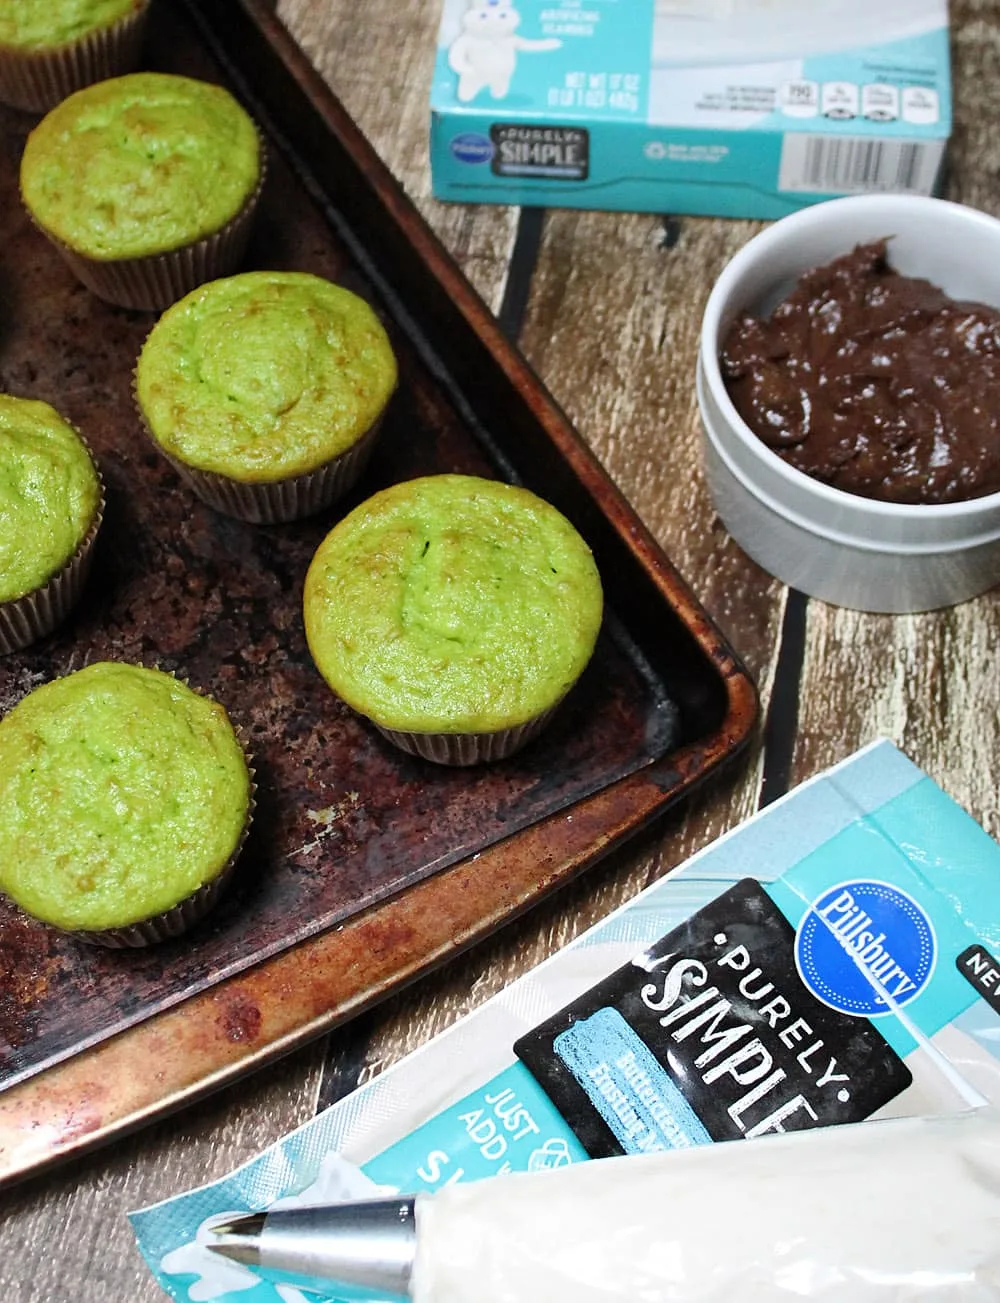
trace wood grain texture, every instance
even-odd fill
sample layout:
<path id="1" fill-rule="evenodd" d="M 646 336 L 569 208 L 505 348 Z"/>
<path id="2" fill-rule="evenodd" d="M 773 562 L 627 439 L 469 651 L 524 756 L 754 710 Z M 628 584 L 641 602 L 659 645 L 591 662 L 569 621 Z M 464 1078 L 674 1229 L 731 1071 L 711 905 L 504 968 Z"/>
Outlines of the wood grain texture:
<path id="1" fill-rule="evenodd" d="M 447 205 L 431 199 L 427 149 L 428 107 L 439 17 L 438 6 L 422 0 L 402 0 L 398 3 L 351 4 L 340 0 L 281 0 L 276 7 L 280 17 L 343 103 L 462 267 L 468 278 L 494 311 L 500 308 L 517 227 L 518 209 Z"/>
<path id="2" fill-rule="evenodd" d="M 19 1303 L 65 1298 L 151 1303 L 160 1297 L 134 1251 L 123 1211 L 219 1175 L 312 1114 L 327 1051 L 331 1094 L 348 1089 L 424 1042 L 698 848 L 755 810 L 763 758 L 759 746 L 738 770 L 721 776 L 639 839 L 486 944 L 315 1046 L 118 1147 L 18 1190 L 0 1202 L 0 1287 Z M 714 518 L 700 472 L 697 419 L 691 382 L 701 307 L 718 268 L 756 229 L 749 223 L 684 219 L 674 248 L 659 217 L 552 212 L 546 218 L 521 341 L 530 359 L 750 666 L 770 701 L 787 593 L 737 550 Z M 877 734 L 891 736 L 997 834 L 995 758 L 1000 750 L 995 702 L 999 599 L 990 594 L 954 611 L 915 617 L 864 616 L 809 602 L 793 777 L 803 779 Z M 431 200 L 426 157 L 427 103 L 438 5 L 419 0 L 280 0 L 279 12 L 494 310 L 503 300 L 518 214 L 515 209 L 448 207 Z M 1000 4 L 995 0 L 952 0 L 957 114 L 951 195 L 991 211 L 1000 212 Z"/>
<path id="3" fill-rule="evenodd" d="M 893 617 L 850 612 L 812 601 L 807 610 L 806 657 L 800 688 L 799 727 L 792 770 L 797 782 L 877 737 L 889 737 L 934 778 L 995 836 L 1000 835 L 996 773 L 1000 744 L 1000 717 L 996 709 L 995 669 L 1000 635 L 1000 590 L 996 590 L 952 609 L 918 615 Z M 946 197 L 1000 215 L 1000 9 L 996 0 L 952 0 L 955 120 Z"/>
<path id="4" fill-rule="evenodd" d="M 662 220 L 656 216 L 558 211 L 548 215 L 522 346 L 572 420 L 756 675 L 765 679 L 773 658 L 783 601 L 783 589 L 733 545 L 715 517 L 701 472 L 700 427 L 693 382 L 702 313 L 713 282 L 727 261 L 761 227 L 757 223 L 683 219 L 677 245 L 667 243 Z"/>

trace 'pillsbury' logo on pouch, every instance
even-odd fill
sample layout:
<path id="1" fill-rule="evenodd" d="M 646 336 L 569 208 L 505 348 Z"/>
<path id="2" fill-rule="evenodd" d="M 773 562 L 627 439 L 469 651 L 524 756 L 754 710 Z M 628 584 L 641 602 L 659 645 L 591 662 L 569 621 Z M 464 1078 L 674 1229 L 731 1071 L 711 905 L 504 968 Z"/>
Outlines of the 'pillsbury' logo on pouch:
<path id="1" fill-rule="evenodd" d="M 472 164 L 482 164 L 490 161 L 494 153 L 494 147 L 490 139 L 486 136 L 476 132 L 464 132 L 452 138 L 450 142 L 450 149 L 453 156 L 461 162 Z"/>
<path id="2" fill-rule="evenodd" d="M 804 982 L 821 1001 L 844 1014 L 869 1017 L 884 1014 L 913 1000 L 926 987 L 935 967 L 937 946 L 935 934 L 927 914 L 908 894 L 887 882 L 858 880 L 838 884 L 816 899 L 798 927 L 795 945 L 796 966 Z"/>

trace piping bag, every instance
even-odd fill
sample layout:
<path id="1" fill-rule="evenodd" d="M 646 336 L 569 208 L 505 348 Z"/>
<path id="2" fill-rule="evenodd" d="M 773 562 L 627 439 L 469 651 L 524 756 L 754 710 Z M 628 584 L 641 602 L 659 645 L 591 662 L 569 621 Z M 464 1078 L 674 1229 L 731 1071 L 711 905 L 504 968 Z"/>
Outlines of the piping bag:
<path id="1" fill-rule="evenodd" d="M 744 1303 L 791 1298 L 860 1303 L 907 1299 L 973 1301 L 1000 1300 L 1000 1112 L 985 1108 L 946 1116 L 872 1121 L 640 1156 L 630 1156 L 446 1187 L 431 1194 L 253 1214 L 216 1228 L 215 1252 L 277 1272 L 333 1282 L 378 1298 L 403 1297 L 418 1303 Z"/>

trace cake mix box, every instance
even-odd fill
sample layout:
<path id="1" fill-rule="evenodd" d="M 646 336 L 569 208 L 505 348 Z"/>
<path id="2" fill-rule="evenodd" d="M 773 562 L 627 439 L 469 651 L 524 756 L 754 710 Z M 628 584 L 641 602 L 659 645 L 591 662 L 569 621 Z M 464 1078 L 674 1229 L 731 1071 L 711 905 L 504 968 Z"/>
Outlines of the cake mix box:
<path id="1" fill-rule="evenodd" d="M 434 194 L 452 201 L 776 218 L 806 204 L 841 195 L 890 191 L 929 195 L 939 187 L 951 119 L 947 0 L 560 0 L 444 0 L 431 99 L 430 148 Z"/>
<path id="2" fill-rule="evenodd" d="M 348 1296 L 313 1282 L 307 1294 L 209 1252 L 210 1227 L 237 1212 L 361 1197 L 380 1191 L 433 1192 L 446 1185 L 518 1171 L 538 1171 L 601 1158 L 731 1142 L 765 1144 L 773 1134 L 892 1117 L 936 1117 L 1000 1103 L 1000 847 L 926 775 L 888 742 L 879 742 L 801 786 L 673 871 L 451 1028 L 226 1178 L 131 1215 L 138 1242 L 160 1284 L 175 1299 L 286 1303 Z"/>

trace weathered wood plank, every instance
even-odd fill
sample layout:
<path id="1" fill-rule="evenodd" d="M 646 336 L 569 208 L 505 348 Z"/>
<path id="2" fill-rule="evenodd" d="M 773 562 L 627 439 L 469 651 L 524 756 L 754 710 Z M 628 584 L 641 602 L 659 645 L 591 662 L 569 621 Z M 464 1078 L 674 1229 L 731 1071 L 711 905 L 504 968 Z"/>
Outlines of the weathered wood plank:
<path id="1" fill-rule="evenodd" d="M 904 617 L 877 616 L 840 610 L 818 602 L 810 602 L 794 772 L 800 780 L 877 736 L 890 737 L 995 835 L 1000 834 L 995 763 L 1000 752 L 1000 716 L 996 710 L 994 680 L 1000 622 L 1000 589 L 974 600 L 949 610 Z M 1000 121 L 1000 7 L 995 0 L 952 0 L 955 121 L 947 193 L 950 198 L 1000 216 L 1000 139 L 995 125 Z"/>
<path id="2" fill-rule="evenodd" d="M 754 672 L 765 679 L 775 644 L 783 590 L 733 545 L 718 524 L 701 474 L 700 425 L 693 387 L 702 312 L 714 280 L 730 257 L 760 228 L 756 223 L 685 218 L 675 247 L 665 241 L 661 219 L 655 216 L 557 211 L 548 216 L 523 344 L 528 356 L 629 499 Z"/>
<path id="3" fill-rule="evenodd" d="M 518 210 L 513 208 L 481 208 L 444 204 L 431 199 L 427 151 L 430 92 L 439 16 L 438 7 L 419 0 L 401 0 L 397 3 L 350 4 L 342 0 L 280 0 L 278 14 L 435 229 L 481 295 L 496 312 L 502 300 L 508 260 L 516 233 Z"/>
<path id="4" fill-rule="evenodd" d="M 785 593 L 742 556 L 713 519 L 698 468 L 696 415 L 690 385 L 701 305 L 717 269 L 751 232 L 749 224 L 685 221 L 677 248 L 660 248 L 662 228 L 657 218 L 550 213 L 522 342 L 535 365 L 761 681 L 765 701 L 769 699 Z M 220 1174 L 310 1114 L 319 1079 L 323 1047 L 316 1046 L 118 1148 L 18 1190 L 0 1204 L 0 1283 L 11 1297 L 30 1303 L 76 1294 L 90 1303 L 161 1298 L 134 1254 L 123 1210 Z M 995 695 L 997 598 L 988 597 L 941 615 L 899 618 L 863 617 L 810 602 L 795 778 L 802 778 L 879 732 L 893 736 L 996 832 L 994 768 L 998 748 Z M 418 0 L 282 0 L 279 10 L 494 309 L 502 300 L 517 214 L 512 210 L 451 208 L 430 200 L 426 160 L 426 107 L 437 6 Z M 759 755 L 742 770 L 718 780 L 644 837 L 494 940 L 337 1035 L 332 1045 L 365 1043 L 363 1076 L 370 1075 L 446 1026 L 672 865 L 752 811 L 757 801 Z M 959 107 L 954 196 L 1000 212 L 997 0 L 952 0 Z"/>
<path id="5" fill-rule="evenodd" d="M 878 736 L 890 737 L 996 836 L 1000 831 L 997 805 L 996 758 L 1000 750 L 1000 732 L 994 694 L 987 688 L 997 663 L 1000 599 L 995 592 L 945 612 L 895 617 L 867 616 L 811 602 L 795 764 L 796 778 L 802 778 Z"/>

